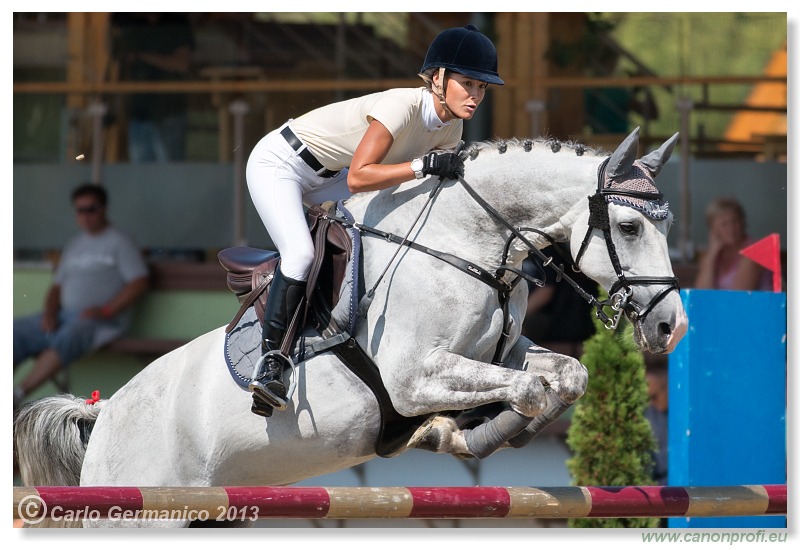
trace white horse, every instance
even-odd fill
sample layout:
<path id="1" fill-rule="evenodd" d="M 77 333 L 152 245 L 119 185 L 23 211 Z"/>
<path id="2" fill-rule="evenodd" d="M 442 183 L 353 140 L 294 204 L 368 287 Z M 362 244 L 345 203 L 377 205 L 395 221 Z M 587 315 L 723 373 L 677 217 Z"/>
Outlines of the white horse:
<path id="1" fill-rule="evenodd" d="M 637 346 L 654 353 L 670 353 L 686 331 L 687 321 L 672 273 L 666 238 L 672 218 L 650 184 L 674 146 L 677 136 L 637 161 L 638 129 L 610 157 L 582 146 L 549 140 L 496 142 L 472 145 L 465 153 L 466 174 L 461 181 L 415 180 L 393 189 L 352 197 L 345 204 L 358 223 L 404 236 L 417 215 L 424 211 L 409 240 L 462 258 L 468 269 L 460 270 L 418 250 L 396 245 L 363 233 L 365 288 L 375 287 L 373 300 L 354 338 L 378 367 L 394 408 L 404 416 L 433 416 L 408 444 L 459 455 L 485 456 L 515 438 L 522 445 L 584 393 L 588 375 L 579 361 L 541 348 L 519 334 L 526 306 L 527 285 L 507 285 L 507 316 L 498 300 L 499 289 L 516 278 L 530 246 L 541 250 L 553 240 L 567 243 L 581 270 L 609 291 L 617 317 L 622 311 L 633 321 Z M 232 381 L 223 356 L 224 328 L 219 328 L 154 361 L 109 399 L 91 405 L 71 395 L 45 398 L 22 409 L 15 422 L 15 442 L 24 485 L 167 486 L 284 485 L 357 465 L 375 457 L 380 421 L 376 398 L 358 378 L 331 353 L 321 353 L 296 366 L 296 388 L 287 409 L 266 418 L 250 413 L 251 395 Z M 488 416 L 490 430 L 461 430 L 453 420 L 435 413 L 468 410 L 495 403 L 506 404 Z M 503 330 L 507 334 L 501 364 L 491 364 Z M 495 288 L 471 275 L 471 271 L 495 276 Z M 183 526 L 183 522 L 142 522 L 133 525 Z M 117 527 L 125 522 L 98 523 Z"/>

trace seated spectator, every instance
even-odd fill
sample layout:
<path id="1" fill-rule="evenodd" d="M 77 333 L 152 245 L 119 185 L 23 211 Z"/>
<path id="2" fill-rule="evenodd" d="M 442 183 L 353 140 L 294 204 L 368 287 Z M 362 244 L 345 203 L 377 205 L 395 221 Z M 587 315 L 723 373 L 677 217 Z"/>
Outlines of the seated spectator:
<path id="1" fill-rule="evenodd" d="M 107 194 L 103 187 L 93 184 L 84 184 L 74 190 L 71 199 L 81 232 L 67 243 L 56 268 L 51 286 L 47 292 L 42 312 L 14 320 L 13 331 L 14 367 L 30 358 L 35 358 L 33 368 L 14 390 L 14 406 L 15 410 L 25 397 L 75 360 L 121 336 L 129 326 L 131 307 L 148 287 L 148 270 L 139 250 L 130 238 L 111 225 L 106 216 Z"/>
<path id="2" fill-rule="evenodd" d="M 768 290 L 772 288 L 770 275 L 768 271 L 750 259 L 740 254 L 740 251 L 753 243 L 746 233 L 746 216 L 742 205 L 734 198 L 725 197 L 715 199 L 707 206 L 706 215 L 709 237 L 709 244 L 699 262 L 699 271 L 693 287 L 705 289 L 742 290 Z"/>

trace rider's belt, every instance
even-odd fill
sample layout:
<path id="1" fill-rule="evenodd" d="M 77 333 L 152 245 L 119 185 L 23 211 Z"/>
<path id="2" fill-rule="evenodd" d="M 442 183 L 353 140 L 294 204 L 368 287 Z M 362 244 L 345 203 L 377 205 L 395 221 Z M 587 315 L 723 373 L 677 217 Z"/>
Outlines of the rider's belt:
<path id="1" fill-rule="evenodd" d="M 325 178 L 329 178 L 337 175 L 340 171 L 332 171 L 324 167 L 307 147 L 301 141 L 293 132 L 289 126 L 285 126 L 280 132 L 287 142 L 310 167 L 315 171 L 318 176 Z"/>

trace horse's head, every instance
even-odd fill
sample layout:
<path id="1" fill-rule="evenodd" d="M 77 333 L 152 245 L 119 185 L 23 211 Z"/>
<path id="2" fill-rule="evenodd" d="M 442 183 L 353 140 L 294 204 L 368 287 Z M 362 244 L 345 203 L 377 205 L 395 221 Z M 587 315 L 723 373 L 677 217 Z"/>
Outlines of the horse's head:
<path id="1" fill-rule="evenodd" d="M 570 247 L 576 263 L 585 274 L 600 284 L 608 291 L 612 308 L 623 311 L 633 324 L 636 343 L 642 349 L 655 353 L 671 353 L 686 331 L 688 323 L 679 294 L 668 253 L 667 236 L 672 220 L 667 204 L 655 186 L 653 181 L 670 155 L 678 137 L 677 133 L 655 151 L 637 160 L 638 134 L 637 128 L 599 168 L 597 192 L 589 198 L 589 209 L 583 207 L 571 232 Z"/>

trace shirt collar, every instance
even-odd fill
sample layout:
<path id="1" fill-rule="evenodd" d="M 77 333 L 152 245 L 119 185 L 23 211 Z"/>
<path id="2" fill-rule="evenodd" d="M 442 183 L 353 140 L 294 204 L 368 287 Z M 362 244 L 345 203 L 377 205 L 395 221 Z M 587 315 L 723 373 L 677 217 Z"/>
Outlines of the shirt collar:
<path id="1" fill-rule="evenodd" d="M 425 128 L 429 131 L 437 131 L 450 124 L 453 121 L 443 122 L 441 120 L 436 112 L 435 105 L 435 100 L 433 94 L 425 90 L 425 97 L 422 103 L 422 117 Z"/>

